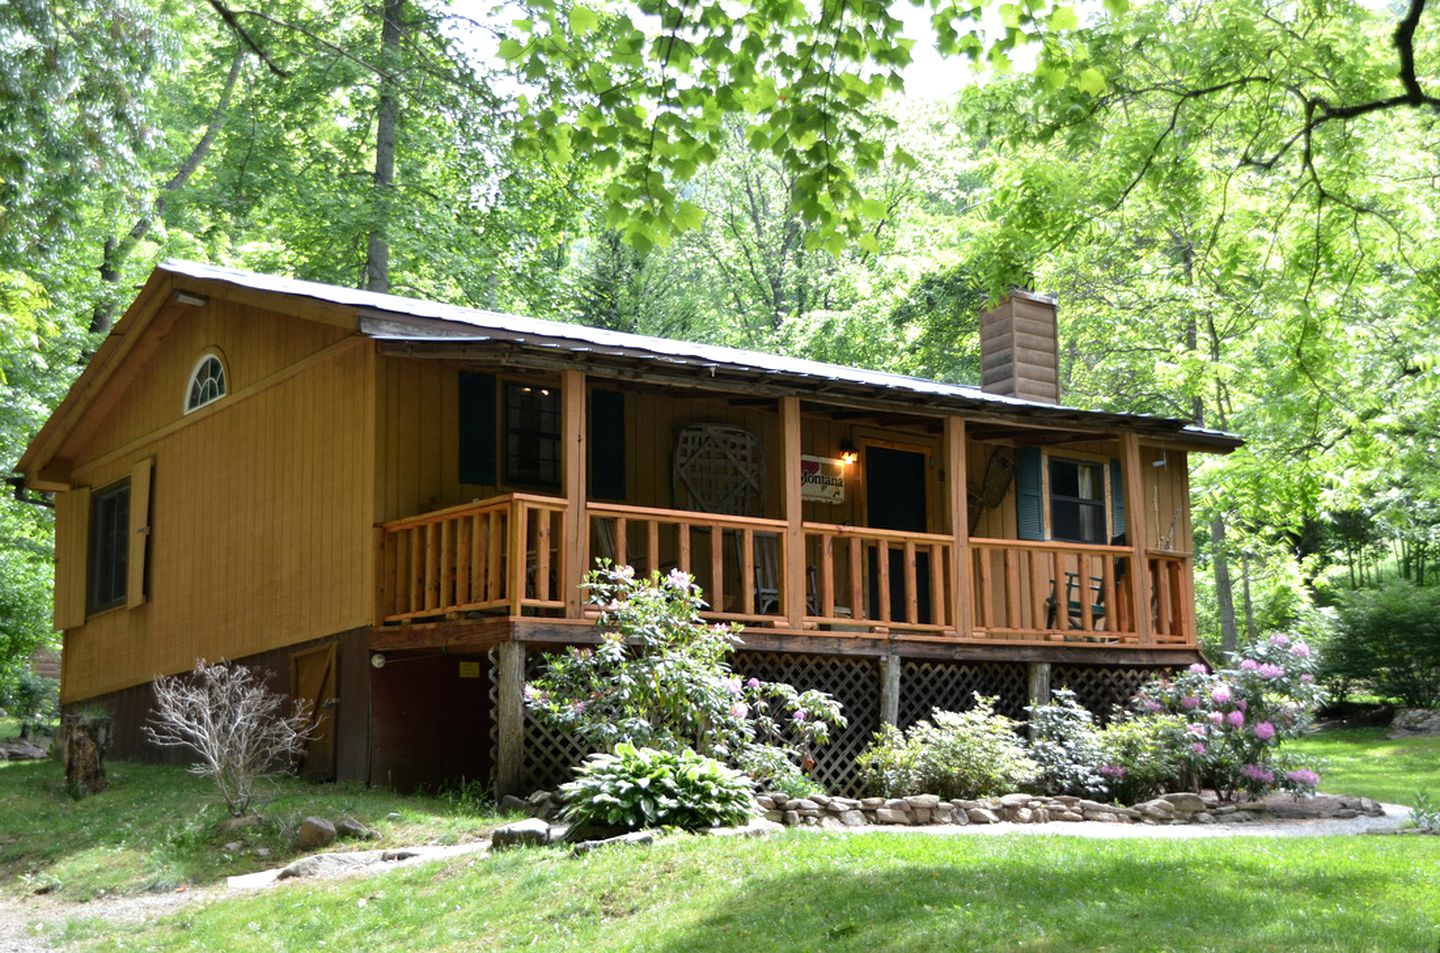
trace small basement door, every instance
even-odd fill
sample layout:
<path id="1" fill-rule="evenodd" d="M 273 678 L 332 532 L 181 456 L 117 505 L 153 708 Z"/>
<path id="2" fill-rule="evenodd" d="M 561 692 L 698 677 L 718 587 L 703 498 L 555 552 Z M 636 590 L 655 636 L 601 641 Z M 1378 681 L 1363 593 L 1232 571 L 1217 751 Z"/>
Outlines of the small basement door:
<path id="1" fill-rule="evenodd" d="M 336 703 L 335 643 L 292 654 L 292 686 L 294 699 L 306 701 L 312 716 L 318 720 L 301 764 L 301 774 L 310 781 L 332 781 L 335 776 L 335 733 Z"/>

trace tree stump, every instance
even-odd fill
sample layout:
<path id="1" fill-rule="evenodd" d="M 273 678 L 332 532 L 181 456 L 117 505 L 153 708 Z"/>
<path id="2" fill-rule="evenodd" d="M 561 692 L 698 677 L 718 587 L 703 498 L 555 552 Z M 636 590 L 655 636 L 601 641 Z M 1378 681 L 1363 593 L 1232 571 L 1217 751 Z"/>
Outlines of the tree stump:
<path id="1" fill-rule="evenodd" d="M 66 775 L 67 785 L 73 796 L 79 798 L 107 790 L 108 782 L 104 766 L 104 755 L 111 742 L 111 722 L 109 718 L 66 715 L 64 719 Z"/>

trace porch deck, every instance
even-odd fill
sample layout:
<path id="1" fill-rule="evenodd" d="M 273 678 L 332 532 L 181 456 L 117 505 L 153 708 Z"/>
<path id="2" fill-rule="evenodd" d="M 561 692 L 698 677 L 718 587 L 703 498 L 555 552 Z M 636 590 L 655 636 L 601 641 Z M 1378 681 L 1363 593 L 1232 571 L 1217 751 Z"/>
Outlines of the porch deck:
<path id="1" fill-rule="evenodd" d="M 816 522 L 798 522 L 592 502 L 580 507 L 558 497 L 511 493 L 385 523 L 376 528 L 376 630 L 433 622 L 509 618 L 582 624 L 592 617 L 581 600 L 580 577 L 600 557 L 643 571 L 680 569 L 695 576 L 709 604 L 707 620 L 742 623 L 747 633 L 781 635 L 798 640 L 875 640 L 999 646 L 1053 645 L 1093 651 L 1194 648 L 1195 634 L 1189 553 L 1144 549 L 1143 572 L 1134 573 L 1137 548 L 903 532 Z"/>

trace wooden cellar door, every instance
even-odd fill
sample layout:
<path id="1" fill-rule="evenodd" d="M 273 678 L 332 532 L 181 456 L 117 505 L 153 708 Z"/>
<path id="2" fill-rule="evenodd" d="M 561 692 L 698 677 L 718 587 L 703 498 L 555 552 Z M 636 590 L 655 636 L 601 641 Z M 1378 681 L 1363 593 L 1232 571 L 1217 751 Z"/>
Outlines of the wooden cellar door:
<path id="1" fill-rule="evenodd" d="M 307 747 L 301 766 L 302 775 L 312 781 L 331 781 L 335 775 L 335 737 L 336 703 L 335 644 L 331 644 L 292 654 L 292 696 L 308 703 L 311 712 L 318 722 L 313 730 L 313 736 Z"/>

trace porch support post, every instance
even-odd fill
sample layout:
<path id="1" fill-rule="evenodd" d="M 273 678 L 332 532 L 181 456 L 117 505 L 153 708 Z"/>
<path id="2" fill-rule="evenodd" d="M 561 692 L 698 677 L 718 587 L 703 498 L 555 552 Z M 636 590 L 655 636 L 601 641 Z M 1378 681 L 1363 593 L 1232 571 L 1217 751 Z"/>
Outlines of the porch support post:
<path id="1" fill-rule="evenodd" d="M 1047 662 L 1030 662 L 1027 666 L 1027 693 L 1030 706 L 1041 706 L 1049 703 L 1051 695 L 1051 664 Z M 1028 731 L 1032 741 L 1034 738 L 1033 717 Z"/>
<path id="2" fill-rule="evenodd" d="M 805 555 L 801 491 L 801 455 L 802 451 L 800 399 L 795 396 L 780 397 L 782 448 L 784 483 L 784 515 L 787 525 L 785 543 L 783 548 L 785 588 L 783 602 L 788 627 L 793 630 L 802 630 L 806 606 L 805 575 Z"/>
<path id="3" fill-rule="evenodd" d="M 1135 601 L 1135 623 L 1140 645 L 1153 644 L 1153 623 L 1151 611 L 1151 584 L 1147 551 L 1149 535 L 1146 520 L 1147 514 L 1142 465 L 1137 434 L 1124 432 L 1121 436 L 1123 478 L 1126 484 L 1125 491 L 1127 532 L 1133 552 L 1131 577 Z"/>
<path id="4" fill-rule="evenodd" d="M 963 418 L 948 415 L 944 422 L 944 443 L 947 505 L 952 537 L 952 560 L 950 568 L 950 580 L 953 600 L 952 617 L 958 639 L 969 639 L 973 637 L 974 610 L 973 605 L 971 561 L 969 546 L 967 465 L 965 445 L 965 422 Z"/>
<path id="5" fill-rule="evenodd" d="M 520 790 L 523 781 L 524 725 L 525 644 L 517 641 L 506 641 L 497 645 L 496 712 L 497 739 L 495 773 L 497 798 L 509 794 L 520 796 L 526 793 Z"/>
<path id="6" fill-rule="evenodd" d="M 580 586 L 581 578 L 588 569 L 586 562 L 588 531 L 586 508 L 588 484 L 588 429 L 586 415 L 586 375 L 580 370 L 564 370 L 562 374 L 562 448 L 566 505 L 563 517 L 561 575 L 560 585 L 564 591 L 565 613 L 566 618 L 581 618 L 583 598 Z"/>
<path id="7" fill-rule="evenodd" d="M 880 658 L 880 718 L 882 723 L 898 727 L 899 704 L 902 666 L 901 659 L 898 655 L 888 654 Z"/>

